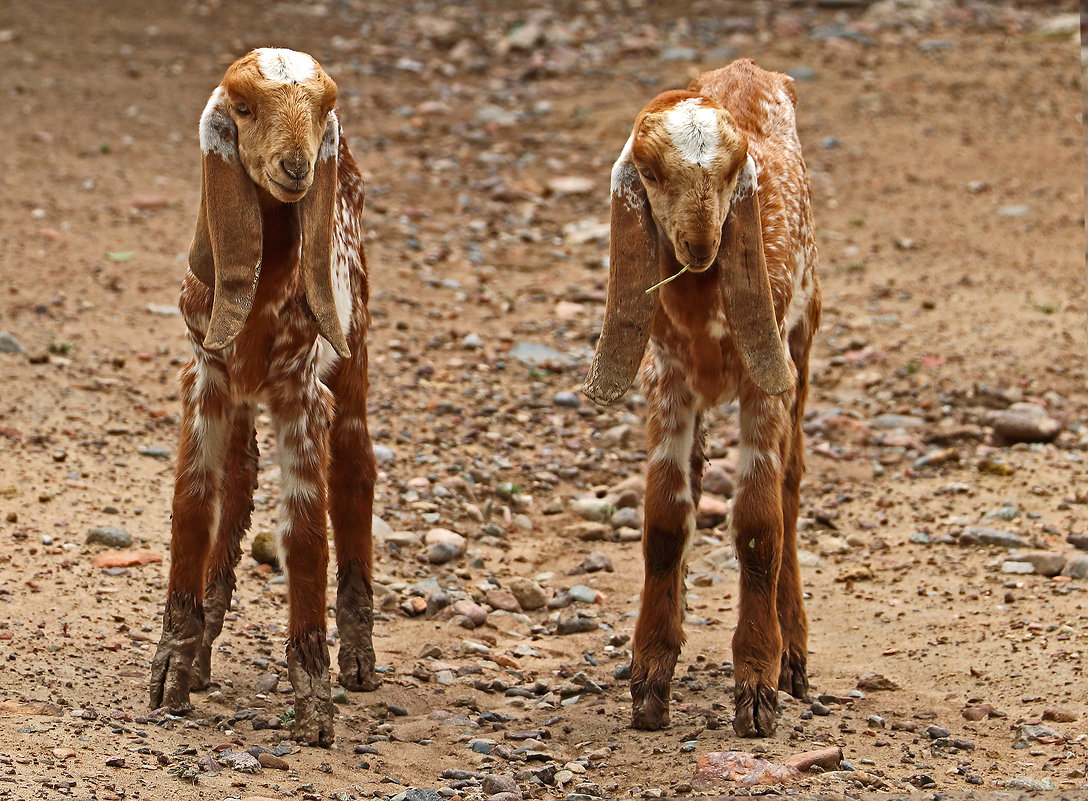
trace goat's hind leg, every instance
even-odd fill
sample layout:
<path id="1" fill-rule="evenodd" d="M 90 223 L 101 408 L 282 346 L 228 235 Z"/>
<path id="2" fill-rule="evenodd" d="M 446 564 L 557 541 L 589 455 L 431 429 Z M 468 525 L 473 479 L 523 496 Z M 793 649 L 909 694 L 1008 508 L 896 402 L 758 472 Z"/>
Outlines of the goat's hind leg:
<path id="1" fill-rule="evenodd" d="M 237 406 L 232 417 L 230 439 L 225 460 L 220 494 L 222 510 L 207 573 L 204 601 L 204 628 L 201 646 L 198 651 L 192 681 L 192 690 L 206 689 L 210 682 L 211 658 L 215 640 L 221 633 L 226 611 L 230 606 L 236 584 L 235 570 L 241 555 L 241 541 L 250 526 L 254 492 L 256 485 L 259 455 L 254 428 L 253 409 L 248 403 Z"/>
<path id="2" fill-rule="evenodd" d="M 208 360 L 193 360 L 182 372 L 183 418 L 175 476 L 168 597 L 164 614 L 162 634 L 152 662 L 149 693 L 151 709 L 166 707 L 177 712 L 191 709 L 189 693 L 193 677 L 193 663 L 202 639 L 204 627 L 203 600 L 207 558 L 219 514 L 219 488 L 228 427 L 228 409 L 225 391 L 226 377 L 219 366 Z"/>
<path id="3" fill-rule="evenodd" d="M 676 661 L 684 641 L 684 554 L 695 527 L 695 512 L 691 483 L 691 463 L 693 444 L 698 436 L 694 400 L 678 375 L 677 380 L 649 386 L 647 393 L 650 410 L 647 423 L 648 468 L 643 545 L 645 575 L 633 650 L 631 689 L 633 701 L 632 726 L 641 729 L 659 729 L 669 725 L 670 684 Z"/>
<path id="4" fill-rule="evenodd" d="M 295 738 L 306 744 L 328 746 L 333 742 L 333 708 L 331 698 L 329 652 L 326 640 L 326 596 L 328 545 L 326 530 L 327 500 L 326 480 L 329 462 L 329 425 L 332 415 L 332 400 L 328 390 L 311 375 L 308 384 L 287 389 L 275 400 L 290 399 L 278 403 L 270 399 L 270 411 L 275 423 L 282 481 L 282 499 L 278 536 L 284 570 L 288 580 L 289 617 L 287 651 L 288 675 L 295 692 Z"/>
<path id="5" fill-rule="evenodd" d="M 376 466 L 366 420 L 366 401 L 367 383 L 365 346 L 361 343 L 352 346 L 352 360 L 341 362 L 329 383 L 337 400 L 337 407 L 332 429 L 329 477 L 329 511 L 334 534 L 337 564 L 336 619 L 340 642 L 338 655 L 339 683 L 350 691 L 368 691 L 376 689 L 381 684 L 375 672 L 375 653 L 372 640 L 373 618 L 372 573 L 373 569 L 372 519 Z"/>
<path id="6" fill-rule="evenodd" d="M 802 425 L 807 394 L 809 343 L 802 332 L 795 337 L 791 335 L 790 345 L 791 355 L 797 367 L 797 386 L 787 433 L 784 442 L 784 473 L 782 493 L 783 537 L 781 568 L 777 588 L 777 611 L 783 643 L 778 687 L 797 698 L 807 697 L 809 687 L 807 671 L 808 620 L 805 612 L 801 579 L 797 555 L 797 539 L 796 532 L 800 501 L 800 488 L 804 467 L 804 446 Z"/>

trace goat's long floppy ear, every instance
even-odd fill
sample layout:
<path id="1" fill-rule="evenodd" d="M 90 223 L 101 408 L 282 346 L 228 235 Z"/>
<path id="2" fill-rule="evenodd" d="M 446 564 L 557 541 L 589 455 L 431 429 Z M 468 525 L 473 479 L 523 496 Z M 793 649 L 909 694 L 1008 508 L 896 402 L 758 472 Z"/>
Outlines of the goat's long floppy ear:
<path id="1" fill-rule="evenodd" d="M 793 379 L 777 324 L 764 252 L 754 160 L 748 156 L 731 199 L 731 206 L 724 225 L 718 261 L 730 325 L 750 377 L 766 394 L 778 394 L 790 388 Z"/>
<path id="2" fill-rule="evenodd" d="M 213 304 L 204 346 L 211 350 L 219 350 L 230 344 L 244 325 L 252 306 L 262 259 L 263 226 L 255 186 L 240 161 L 237 146 L 237 129 L 224 108 L 226 100 L 222 89 L 216 89 L 201 118 L 200 139 L 202 154 L 202 192 L 196 232 L 189 253 L 189 268 L 201 282 L 213 288 Z"/>
<path id="3" fill-rule="evenodd" d="M 658 280 L 658 251 L 656 230 L 647 196 L 630 155 L 631 139 L 612 170 L 611 191 L 609 277 L 602 331 L 582 390 L 592 400 L 601 405 L 612 404 L 624 395 L 635 379 L 650 335 L 653 315 L 657 302 L 657 293 L 646 294 L 645 290 Z"/>
<path id="4" fill-rule="evenodd" d="M 312 315 L 312 321 L 320 335 L 328 341 L 342 358 L 347 358 L 350 353 L 336 308 L 332 280 L 332 258 L 334 222 L 338 180 L 339 125 L 335 112 L 330 112 L 324 136 L 314 168 L 314 180 L 306 195 L 299 203 L 299 217 L 301 236 L 301 273 L 306 300 Z"/>

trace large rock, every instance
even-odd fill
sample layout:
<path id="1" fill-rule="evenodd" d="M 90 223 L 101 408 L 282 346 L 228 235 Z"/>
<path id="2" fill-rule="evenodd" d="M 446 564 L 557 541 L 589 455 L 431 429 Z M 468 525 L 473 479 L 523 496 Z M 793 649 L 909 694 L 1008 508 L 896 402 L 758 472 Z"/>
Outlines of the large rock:
<path id="1" fill-rule="evenodd" d="M 699 503 L 696 516 L 696 524 L 698 528 L 711 528 L 725 522 L 728 518 L 730 510 L 730 504 L 726 501 L 707 494 L 703 494 Z"/>
<path id="2" fill-rule="evenodd" d="M 273 532 L 269 530 L 262 530 L 255 536 L 251 548 L 251 554 L 254 560 L 261 564 L 267 564 L 278 570 L 279 566 L 279 554 L 277 541 Z"/>
<path id="3" fill-rule="evenodd" d="M 429 530 L 424 539 L 427 549 L 427 558 L 433 564 L 442 564 L 458 558 L 464 554 L 467 542 L 463 536 L 447 529 L 436 528 Z"/>
<path id="4" fill-rule="evenodd" d="M 99 544 L 114 548 L 126 548 L 130 546 L 132 541 L 131 535 L 124 528 L 117 526 L 101 526 L 89 530 L 86 536 L 86 543 L 91 544 Z"/>
<path id="5" fill-rule="evenodd" d="M 1008 531 L 972 526 L 965 529 L 956 541 L 962 545 L 972 545 L 976 544 L 991 545 L 1009 548 L 1023 548 L 1029 544 L 1019 535 Z"/>
<path id="6" fill-rule="evenodd" d="M 548 594 L 542 586 L 531 579 L 520 577 L 515 577 L 508 582 L 508 588 L 517 600 L 523 610 L 530 611 L 543 608 L 547 604 Z"/>
<path id="7" fill-rule="evenodd" d="M 1016 562 L 1026 562 L 1032 565 L 1036 574 L 1052 577 L 1060 574 L 1066 563 L 1066 559 L 1063 554 L 1045 551 L 1016 551 L 1009 554 L 1009 560 Z"/>
<path id="8" fill-rule="evenodd" d="M 1088 554 L 1077 554 L 1068 560 L 1061 571 L 1061 575 L 1078 579 L 1088 579 Z"/>
<path id="9" fill-rule="evenodd" d="M 1062 424 L 1048 415 L 1044 409 L 1032 403 L 1014 403 L 1007 409 L 991 413 L 987 421 L 993 428 L 995 440 L 1002 444 L 1010 444 L 1020 442 L 1032 443 L 1053 441 L 1062 430 Z"/>

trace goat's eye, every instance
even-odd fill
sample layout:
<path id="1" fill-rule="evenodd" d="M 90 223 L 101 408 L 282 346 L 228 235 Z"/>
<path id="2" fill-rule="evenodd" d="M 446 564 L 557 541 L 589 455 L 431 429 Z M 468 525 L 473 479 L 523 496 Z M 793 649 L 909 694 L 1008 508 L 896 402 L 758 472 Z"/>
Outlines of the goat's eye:
<path id="1" fill-rule="evenodd" d="M 251 111 L 247 105 L 243 103 L 239 103 L 234 107 L 237 113 L 242 116 L 247 116 L 251 114 Z"/>
<path id="2" fill-rule="evenodd" d="M 640 174 L 644 180 L 648 183 L 655 184 L 657 183 L 657 179 L 653 172 L 649 170 L 640 170 Z"/>

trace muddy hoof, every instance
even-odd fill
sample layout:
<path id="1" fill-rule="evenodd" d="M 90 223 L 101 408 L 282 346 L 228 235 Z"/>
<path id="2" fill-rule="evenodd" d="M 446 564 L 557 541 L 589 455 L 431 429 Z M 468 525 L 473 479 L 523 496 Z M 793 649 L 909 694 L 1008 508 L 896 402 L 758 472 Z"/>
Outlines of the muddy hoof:
<path id="1" fill-rule="evenodd" d="M 327 747 L 333 743 L 333 705 L 331 699 L 331 690 L 328 649 L 324 641 L 324 631 L 314 630 L 300 638 L 288 643 L 288 675 L 295 692 L 295 718 L 294 735 L 295 739 L 306 744 Z"/>
<path id="2" fill-rule="evenodd" d="M 645 730 L 659 730 L 670 726 L 670 714 L 668 705 L 655 698 L 646 698 L 641 701 L 636 701 L 633 707 L 631 727 L 636 729 Z"/>
<path id="3" fill-rule="evenodd" d="M 330 701 L 311 697 L 307 698 L 296 697 L 295 709 L 296 715 L 293 736 L 296 741 L 312 746 L 327 747 L 331 746 L 334 740 L 332 705 Z"/>
<path id="4" fill-rule="evenodd" d="M 152 662 L 149 698 L 150 708 L 157 709 L 165 707 L 174 712 L 184 712 L 192 709 L 189 696 L 193 673 L 193 664 L 203 632 L 204 621 L 202 610 L 189 595 L 173 594 L 168 598 L 164 619 L 163 631 Z"/>
<path id="5" fill-rule="evenodd" d="M 191 665 L 185 664 L 174 648 L 160 644 L 152 663 L 149 705 L 151 709 L 167 708 L 174 713 L 183 713 L 193 709 L 190 701 Z"/>
<path id="6" fill-rule="evenodd" d="M 732 726 L 738 735 L 744 737 L 768 737 L 773 735 L 776 727 L 777 701 L 777 688 L 767 685 L 738 684 L 735 690 L 735 717 Z"/>
<path id="7" fill-rule="evenodd" d="M 641 673 L 637 665 L 633 669 L 631 687 L 633 702 L 631 727 L 643 730 L 658 730 L 670 726 L 669 699 L 669 679 L 655 681 Z"/>
<path id="8" fill-rule="evenodd" d="M 795 698 L 802 699 L 808 697 L 809 685 L 807 674 L 807 659 L 805 653 L 788 649 L 783 652 L 778 684 L 778 688 L 788 693 Z"/>
<path id="9" fill-rule="evenodd" d="M 349 665 L 345 671 L 344 660 L 340 660 L 340 671 L 338 681 L 341 686 L 350 691 L 357 692 L 368 692 L 378 689 L 381 685 L 381 681 L 377 676 L 372 666 L 368 672 L 358 666 Z"/>

